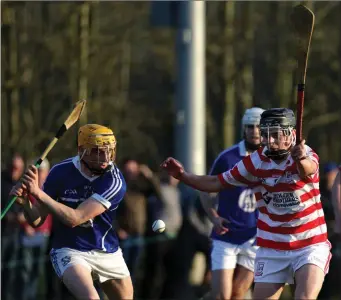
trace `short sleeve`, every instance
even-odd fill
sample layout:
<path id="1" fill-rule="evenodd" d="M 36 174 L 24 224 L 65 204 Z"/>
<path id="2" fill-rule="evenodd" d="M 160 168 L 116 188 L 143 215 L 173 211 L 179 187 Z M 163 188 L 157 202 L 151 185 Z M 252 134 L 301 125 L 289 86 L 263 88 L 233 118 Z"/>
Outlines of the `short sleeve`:
<path id="1" fill-rule="evenodd" d="M 126 189 L 126 185 L 124 180 L 122 176 L 118 173 L 112 172 L 108 172 L 107 176 L 101 177 L 93 183 L 93 189 L 94 193 L 91 197 L 100 202 L 104 206 L 108 209 L 116 209 L 123 198 Z"/>
<path id="2" fill-rule="evenodd" d="M 249 164 L 253 162 L 251 161 L 250 156 L 246 156 L 242 160 L 235 164 L 233 168 L 219 174 L 218 177 L 221 183 L 225 186 L 230 186 L 253 187 L 259 184 L 259 180 L 247 170 L 251 168 L 250 167 Z M 252 166 L 253 170 L 256 167 Z"/>

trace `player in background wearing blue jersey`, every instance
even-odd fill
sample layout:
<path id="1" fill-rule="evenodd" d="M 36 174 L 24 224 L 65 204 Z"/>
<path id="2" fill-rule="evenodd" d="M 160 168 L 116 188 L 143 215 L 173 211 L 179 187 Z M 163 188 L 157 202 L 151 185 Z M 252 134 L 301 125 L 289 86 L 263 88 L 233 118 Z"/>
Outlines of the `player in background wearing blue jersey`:
<path id="1" fill-rule="evenodd" d="M 212 290 L 209 297 L 213 299 L 244 299 L 246 293 L 250 287 L 253 281 L 254 271 L 254 263 L 257 246 L 254 245 L 257 230 L 256 225 L 257 218 L 256 201 L 251 189 L 240 187 L 236 187 L 232 189 L 225 189 L 216 196 L 206 197 L 201 197 L 201 202 L 214 226 L 212 232 L 211 237 L 213 241 L 212 246 L 211 260 L 212 270 L 212 278 L 211 282 Z M 260 147 L 261 141 L 259 126 L 261 113 L 265 110 L 257 107 L 254 107 L 246 110 L 242 120 L 243 140 L 220 153 L 214 162 L 209 175 L 217 175 L 231 168 L 244 157 L 256 150 Z"/>
<path id="2" fill-rule="evenodd" d="M 42 189 L 38 185 L 38 174 L 36 166 L 30 166 L 23 178 L 23 183 L 19 184 L 12 189 L 11 194 L 20 197 L 17 201 L 24 209 L 26 219 L 32 226 L 37 227 L 43 223 L 48 213 L 52 213 L 57 223 L 55 229 L 50 256 L 55 271 L 73 295 L 78 299 L 99 299 L 99 296 L 93 284 L 93 280 L 98 279 L 104 291 L 109 299 L 133 299 L 133 289 L 129 271 L 123 258 L 118 239 L 112 224 L 115 220 L 116 210 L 126 191 L 126 184 L 122 174 L 114 163 L 116 152 L 116 139 L 111 129 L 97 124 L 87 124 L 80 128 L 78 134 L 78 155 L 56 164 L 51 170 Z M 30 194 L 38 200 L 36 205 L 27 200 L 26 194 Z"/>

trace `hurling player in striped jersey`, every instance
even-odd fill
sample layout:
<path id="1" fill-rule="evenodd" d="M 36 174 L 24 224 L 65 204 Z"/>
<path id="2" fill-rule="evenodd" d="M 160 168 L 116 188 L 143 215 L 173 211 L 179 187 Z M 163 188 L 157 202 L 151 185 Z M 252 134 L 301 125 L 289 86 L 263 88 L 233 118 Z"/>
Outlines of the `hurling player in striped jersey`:
<path id="1" fill-rule="evenodd" d="M 327 238 L 327 229 L 320 199 L 319 182 L 319 159 L 316 153 L 302 140 L 296 146 L 295 116 L 292 110 L 284 108 L 277 108 L 264 111 L 261 116 L 260 127 L 263 147 L 244 158 L 233 167 L 218 175 L 211 175 L 199 176 L 186 172 L 180 162 L 172 158 L 166 159 L 161 165 L 170 175 L 199 190 L 209 192 L 218 192 L 223 189 L 235 186 L 248 186 L 252 188 L 256 198 L 259 215 L 257 223 L 257 249 L 254 273 L 255 285 L 253 295 L 253 299 L 279 299 L 285 284 L 295 284 L 295 299 L 316 299 L 321 289 L 325 275 L 328 271 L 331 257 L 330 244 Z"/>
<path id="2" fill-rule="evenodd" d="M 23 207 L 26 219 L 34 227 L 40 226 L 45 220 L 48 214 L 52 213 L 56 222 L 50 255 L 52 263 L 56 273 L 76 299 L 100 299 L 92 280 L 99 280 L 102 288 L 109 299 L 133 299 L 133 289 L 129 271 L 123 258 L 116 233 L 112 225 L 115 219 L 116 210 L 126 191 L 126 184 L 122 174 L 114 163 L 116 155 L 116 139 L 111 129 L 97 124 L 87 124 L 80 128 L 78 134 L 78 155 L 65 160 L 53 166 L 44 184 L 43 189 L 39 189 L 37 168 L 32 165 L 24 175 L 23 182 L 12 189 L 11 194 L 19 197 L 17 201 Z M 34 205 L 26 198 L 27 193 L 37 199 Z"/>
<path id="3" fill-rule="evenodd" d="M 236 187 L 232 189 L 225 189 L 219 192 L 217 196 L 213 195 L 210 197 L 201 197 L 201 201 L 204 208 L 214 226 L 211 234 L 212 242 L 211 262 L 212 276 L 210 298 L 219 299 L 244 299 L 247 292 L 253 283 L 254 273 L 254 264 L 257 247 L 255 241 L 257 228 L 256 224 L 258 215 L 256 208 L 256 199 L 251 189 L 246 187 Z M 260 122 L 261 114 L 264 110 L 256 106 L 246 110 L 242 118 L 242 133 L 243 139 L 237 144 L 222 151 L 215 160 L 211 169 L 210 175 L 217 175 L 232 167 L 238 162 L 246 156 L 259 149 L 261 145 L 261 139 L 259 126 Z"/>

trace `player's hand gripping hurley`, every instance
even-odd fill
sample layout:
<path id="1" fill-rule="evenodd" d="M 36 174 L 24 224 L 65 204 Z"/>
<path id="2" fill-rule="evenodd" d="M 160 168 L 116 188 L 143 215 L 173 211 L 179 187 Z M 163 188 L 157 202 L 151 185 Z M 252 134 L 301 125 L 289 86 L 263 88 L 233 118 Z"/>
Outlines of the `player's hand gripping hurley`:
<path id="1" fill-rule="evenodd" d="M 302 139 L 302 126 L 304 106 L 304 95 L 306 75 L 308 59 L 309 51 L 314 24 L 314 13 L 304 5 L 296 5 L 291 15 L 291 21 L 293 25 L 297 35 L 298 39 L 298 57 L 297 78 L 298 82 L 297 89 L 297 113 L 296 130 L 297 134 L 296 139 L 296 143 L 299 144 Z"/>
<path id="2" fill-rule="evenodd" d="M 66 131 L 78 121 L 83 111 L 86 104 L 86 100 L 81 100 L 76 103 L 72 111 L 66 120 L 60 128 L 53 139 L 49 144 L 43 153 L 40 157 L 35 164 L 35 165 L 38 169 L 40 165 L 55 145 L 59 139 L 63 136 Z M 1 221 L 3 218 L 16 200 L 17 198 L 15 195 L 11 200 L 7 206 L 1 213 Z"/>

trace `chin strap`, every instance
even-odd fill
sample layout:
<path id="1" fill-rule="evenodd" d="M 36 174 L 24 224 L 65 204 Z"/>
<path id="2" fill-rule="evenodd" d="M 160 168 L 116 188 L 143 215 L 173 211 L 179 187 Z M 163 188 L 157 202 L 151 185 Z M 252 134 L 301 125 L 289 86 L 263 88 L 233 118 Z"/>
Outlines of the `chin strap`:
<path id="1" fill-rule="evenodd" d="M 289 150 L 280 150 L 274 151 L 266 150 L 265 153 L 266 156 L 274 160 L 277 160 L 286 159 L 289 155 L 291 149 L 287 149 Z"/>
<path id="2" fill-rule="evenodd" d="M 103 174 L 111 169 L 111 165 L 108 165 L 107 168 L 98 170 L 98 169 L 91 168 L 82 158 L 81 161 L 94 175 L 103 175 Z"/>

